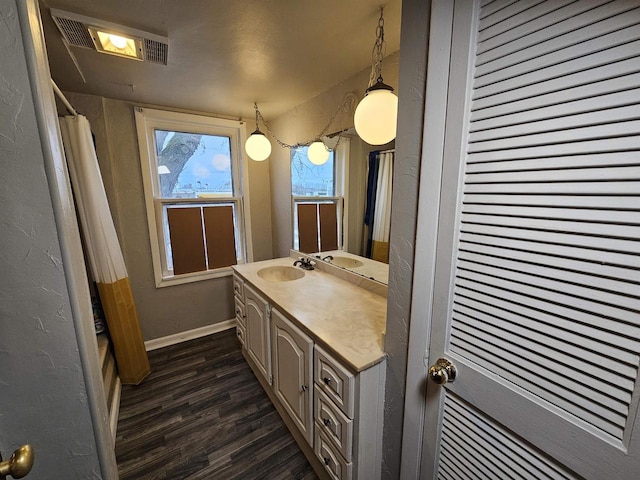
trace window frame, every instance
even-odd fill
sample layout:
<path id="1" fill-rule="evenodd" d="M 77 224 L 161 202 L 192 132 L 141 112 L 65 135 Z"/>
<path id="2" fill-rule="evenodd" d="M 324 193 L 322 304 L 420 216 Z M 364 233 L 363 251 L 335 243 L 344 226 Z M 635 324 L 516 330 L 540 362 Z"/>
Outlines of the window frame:
<path id="1" fill-rule="evenodd" d="M 348 243 L 348 228 L 344 228 L 348 221 L 348 196 L 349 174 L 349 163 L 350 141 L 349 137 L 342 137 L 337 147 L 332 148 L 334 157 L 334 196 L 297 196 L 293 195 L 292 175 L 292 163 L 294 152 L 292 148 L 289 157 L 289 181 L 291 193 L 291 245 L 294 250 L 299 250 L 299 239 L 296 234 L 297 230 L 297 205 L 308 203 L 316 204 L 323 203 L 336 203 L 337 230 L 338 240 L 338 249 L 342 250 Z M 325 138 L 324 140 L 328 145 L 332 140 Z"/>
<path id="2" fill-rule="evenodd" d="M 203 271 L 174 275 L 167 265 L 167 245 L 171 242 L 166 236 L 164 219 L 165 206 L 191 204 L 198 205 L 234 204 L 237 260 L 238 264 L 246 263 L 252 260 L 247 191 L 244 187 L 247 183 L 247 170 L 246 159 L 241 148 L 246 136 L 244 123 L 240 121 L 153 109 L 136 106 L 134 109 L 139 148 L 146 209 L 155 282 L 157 288 L 233 275 L 231 266 Z M 229 137 L 231 154 L 232 195 L 218 198 L 163 198 L 160 194 L 160 185 L 155 144 L 155 130 L 203 134 Z"/>

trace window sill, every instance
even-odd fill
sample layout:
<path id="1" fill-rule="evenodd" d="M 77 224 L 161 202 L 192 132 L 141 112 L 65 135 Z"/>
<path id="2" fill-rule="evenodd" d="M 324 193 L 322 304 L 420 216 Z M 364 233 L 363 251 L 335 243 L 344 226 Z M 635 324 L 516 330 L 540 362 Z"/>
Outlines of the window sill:
<path id="1" fill-rule="evenodd" d="M 232 267 L 227 267 L 214 270 L 202 272 L 197 272 L 178 275 L 168 275 L 156 280 L 156 288 L 160 288 L 190 283 L 218 278 L 232 276 L 233 272 Z"/>

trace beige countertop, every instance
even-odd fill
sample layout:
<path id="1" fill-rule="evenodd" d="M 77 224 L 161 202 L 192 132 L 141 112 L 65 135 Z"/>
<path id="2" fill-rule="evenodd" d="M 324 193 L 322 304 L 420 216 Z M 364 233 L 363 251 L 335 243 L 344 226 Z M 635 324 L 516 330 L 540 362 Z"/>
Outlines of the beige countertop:
<path id="1" fill-rule="evenodd" d="M 259 277 L 257 273 L 260 269 L 271 266 L 292 266 L 295 259 L 290 257 L 233 266 L 233 269 L 246 281 L 252 285 L 271 301 L 273 306 L 292 319 L 322 346 L 326 347 L 355 372 L 361 371 L 383 360 L 385 356 L 382 346 L 382 335 L 385 330 L 387 299 L 320 270 L 304 271 L 304 277 L 293 281 L 277 282 L 265 280 Z"/>

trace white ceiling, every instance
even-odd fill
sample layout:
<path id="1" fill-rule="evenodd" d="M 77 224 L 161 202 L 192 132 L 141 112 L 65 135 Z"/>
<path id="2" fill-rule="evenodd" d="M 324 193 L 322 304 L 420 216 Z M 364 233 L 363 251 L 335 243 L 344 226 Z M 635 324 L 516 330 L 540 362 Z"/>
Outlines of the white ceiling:
<path id="1" fill-rule="evenodd" d="M 91 94 L 149 104 L 187 109 L 248 118 L 253 117 L 253 102 L 257 101 L 265 117 L 274 118 L 368 67 L 370 63 L 380 5 L 384 3 L 385 33 L 388 54 L 396 52 L 400 45 L 401 0 L 299 0 L 41 0 L 43 22 L 52 76 L 62 90 Z M 70 47 L 86 79 L 84 83 L 63 43 L 62 38 L 49 14 L 49 7 L 88 16 L 169 37 L 168 66 L 125 59 L 78 47 Z"/>

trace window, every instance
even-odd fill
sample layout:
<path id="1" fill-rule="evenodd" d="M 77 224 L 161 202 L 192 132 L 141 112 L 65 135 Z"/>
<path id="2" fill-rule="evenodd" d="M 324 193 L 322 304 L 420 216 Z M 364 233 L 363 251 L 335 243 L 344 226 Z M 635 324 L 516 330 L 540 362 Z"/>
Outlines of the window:
<path id="1" fill-rule="evenodd" d="M 307 156 L 308 147 L 299 147 L 291 150 L 291 174 L 293 225 L 293 243 L 294 249 L 307 253 L 311 253 L 338 249 L 341 245 L 343 208 L 344 208 L 343 194 L 344 166 L 346 162 L 341 152 L 347 151 L 343 148 L 331 151 L 329 158 L 323 165 L 315 165 L 310 162 Z"/>
<path id="2" fill-rule="evenodd" d="M 155 277 L 157 287 L 231 274 L 229 266 L 245 261 L 246 254 L 240 156 L 241 134 L 241 122 L 148 109 L 136 108 L 136 118 Z"/>

